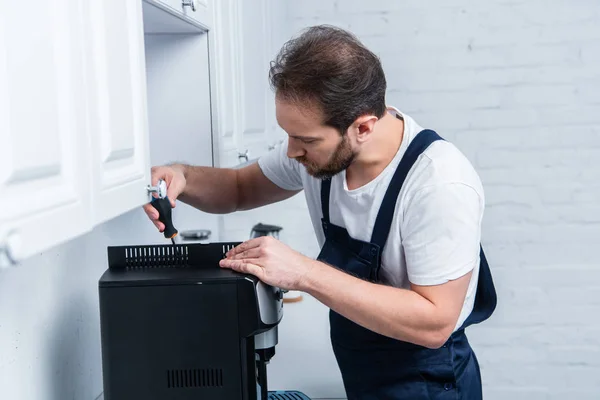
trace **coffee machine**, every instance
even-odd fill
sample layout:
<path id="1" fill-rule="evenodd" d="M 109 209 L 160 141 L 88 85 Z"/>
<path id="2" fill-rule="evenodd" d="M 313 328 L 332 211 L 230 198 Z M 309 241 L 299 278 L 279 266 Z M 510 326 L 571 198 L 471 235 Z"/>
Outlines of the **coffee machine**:
<path id="1" fill-rule="evenodd" d="M 156 400 L 263 400 L 269 398 L 267 379 L 267 364 L 274 355 L 278 340 L 277 327 L 283 316 L 282 290 L 265 284 L 253 276 L 221 268 L 219 262 L 228 250 L 240 243 L 226 242 L 222 243 L 131 246 L 114 246 L 108 248 L 108 268 L 99 280 L 99 298 L 104 391 L 104 400 L 129 400 L 133 399 Z"/>

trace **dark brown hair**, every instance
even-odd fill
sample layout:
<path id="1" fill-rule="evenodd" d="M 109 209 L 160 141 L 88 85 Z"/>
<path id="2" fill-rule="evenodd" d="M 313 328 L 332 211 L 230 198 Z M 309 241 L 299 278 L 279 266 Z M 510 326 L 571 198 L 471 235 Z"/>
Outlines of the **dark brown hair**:
<path id="1" fill-rule="evenodd" d="M 308 27 L 302 34 L 286 42 L 271 65 L 269 75 L 271 87 L 279 98 L 301 105 L 306 101 L 317 103 L 324 118 L 323 123 L 337 129 L 343 135 L 354 121 L 362 115 L 374 115 L 380 118 L 384 115 L 386 108 L 385 100 L 386 80 L 379 58 L 369 50 L 351 33 L 339 28 L 327 25 Z"/>

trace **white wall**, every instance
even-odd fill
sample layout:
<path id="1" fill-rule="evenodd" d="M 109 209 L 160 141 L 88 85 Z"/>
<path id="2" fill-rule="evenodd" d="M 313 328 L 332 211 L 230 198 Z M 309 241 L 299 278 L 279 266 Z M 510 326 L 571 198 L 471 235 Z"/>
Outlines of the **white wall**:
<path id="1" fill-rule="evenodd" d="M 165 243 L 141 210 L 135 210 L 97 228 L 93 232 L 29 259 L 15 268 L 4 270 L 0 274 L 0 400 L 63 400 L 68 399 L 94 400 L 102 390 L 97 281 L 107 267 L 106 246 L 111 245 L 137 243 Z"/>
<path id="2" fill-rule="evenodd" d="M 487 199 L 483 243 L 488 254 L 499 295 L 498 310 L 488 323 L 469 329 L 469 337 L 481 361 L 486 399 L 597 399 L 600 392 L 600 266 L 596 252 L 600 229 L 600 98 L 600 8 L 597 1 L 498 0 L 485 2 L 458 0 L 433 2 L 383 0 L 287 1 L 289 35 L 310 24 L 329 23 L 352 30 L 381 57 L 388 77 L 388 102 L 457 144 L 474 163 L 484 182 Z M 330 353 L 315 350 L 324 343 L 323 309 L 311 301 L 287 306 L 280 337 L 280 350 L 269 370 L 273 385 L 305 389 L 309 395 L 338 394 L 337 373 L 322 367 L 331 363 Z M 316 248 L 300 196 L 287 207 L 273 208 L 271 213 L 255 214 L 265 221 L 283 223 L 287 233 L 283 239 L 293 247 L 314 255 Z M 290 320 L 308 322 L 312 312 L 319 328 L 304 325 L 291 326 Z M 237 226 L 250 225 L 250 217 Z"/>

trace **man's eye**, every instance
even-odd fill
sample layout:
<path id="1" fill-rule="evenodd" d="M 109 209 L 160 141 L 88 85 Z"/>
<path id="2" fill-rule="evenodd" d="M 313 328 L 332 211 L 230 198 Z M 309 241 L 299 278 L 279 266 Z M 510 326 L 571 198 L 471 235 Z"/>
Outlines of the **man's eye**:
<path id="1" fill-rule="evenodd" d="M 301 141 L 306 144 L 311 144 L 315 142 L 315 140 L 314 139 L 310 140 L 306 140 L 306 139 Z"/>

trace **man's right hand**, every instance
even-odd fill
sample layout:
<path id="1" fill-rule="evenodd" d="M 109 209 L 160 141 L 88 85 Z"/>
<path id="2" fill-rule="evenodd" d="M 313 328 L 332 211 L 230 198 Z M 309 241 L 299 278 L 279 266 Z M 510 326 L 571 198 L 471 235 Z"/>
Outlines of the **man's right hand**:
<path id="1" fill-rule="evenodd" d="M 151 178 L 152 186 L 156 186 L 161 179 L 165 181 L 167 185 L 167 196 L 173 208 L 176 206 L 176 200 L 186 187 L 186 180 L 184 172 L 184 167 L 181 165 L 171 165 L 167 166 L 159 166 L 151 168 Z M 149 203 L 142 207 L 150 219 L 161 233 L 165 228 L 164 224 L 158 220 L 159 214 L 157 210 Z"/>

